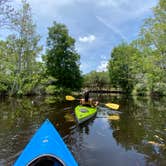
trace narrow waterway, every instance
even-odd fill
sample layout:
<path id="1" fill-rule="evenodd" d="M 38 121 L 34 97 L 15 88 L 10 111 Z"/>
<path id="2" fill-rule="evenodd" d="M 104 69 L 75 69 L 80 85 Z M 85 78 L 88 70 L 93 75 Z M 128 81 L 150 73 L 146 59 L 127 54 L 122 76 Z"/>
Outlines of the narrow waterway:
<path id="1" fill-rule="evenodd" d="M 73 108 L 79 103 L 75 102 L 67 102 L 52 104 L 48 104 L 49 98 L 38 97 L 30 98 L 25 97 L 20 99 L 10 98 L 1 99 L 0 104 L 0 166 L 5 166 L 12 165 L 22 150 L 43 121 L 48 118 L 54 125 L 71 151 L 80 166 L 135 166 L 143 166 L 147 165 L 152 166 L 166 166 L 166 98 L 158 99 L 136 98 L 132 99 L 124 96 L 105 96 L 93 96 L 102 103 L 112 102 L 117 103 L 121 106 L 117 112 L 106 107 L 102 104 L 99 106 L 97 115 L 87 122 L 80 126 L 76 123 Z"/>

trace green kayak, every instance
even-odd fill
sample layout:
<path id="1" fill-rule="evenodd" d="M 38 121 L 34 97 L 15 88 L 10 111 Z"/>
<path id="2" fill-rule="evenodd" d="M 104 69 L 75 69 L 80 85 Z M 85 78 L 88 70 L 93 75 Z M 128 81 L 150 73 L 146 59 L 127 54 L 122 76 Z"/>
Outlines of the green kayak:
<path id="1" fill-rule="evenodd" d="M 86 121 L 95 115 L 97 111 L 97 108 L 96 107 L 92 107 L 88 106 L 78 105 L 79 106 L 75 107 L 75 115 L 78 122 L 80 124 Z"/>

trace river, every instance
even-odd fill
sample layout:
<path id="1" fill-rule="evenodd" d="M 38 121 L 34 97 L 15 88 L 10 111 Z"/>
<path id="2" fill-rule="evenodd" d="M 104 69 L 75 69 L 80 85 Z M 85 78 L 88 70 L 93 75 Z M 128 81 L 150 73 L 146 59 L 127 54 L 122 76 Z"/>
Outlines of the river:
<path id="1" fill-rule="evenodd" d="M 49 97 L 39 97 L 7 98 L 0 99 L 0 166 L 5 166 L 12 165 L 32 136 L 45 119 L 49 119 L 54 125 L 59 132 L 65 142 L 80 166 L 148 166 L 166 166 L 166 98 L 159 99 L 137 98 L 131 98 L 119 95 L 115 96 L 105 95 L 93 96 L 102 103 L 112 102 L 117 103 L 120 105 L 118 112 L 105 107 L 104 104 L 100 104 L 97 115 L 96 116 L 80 126 L 76 123 L 73 110 L 76 105 L 78 104 L 77 101 L 73 102 L 65 101 L 61 103 L 49 104 Z"/>

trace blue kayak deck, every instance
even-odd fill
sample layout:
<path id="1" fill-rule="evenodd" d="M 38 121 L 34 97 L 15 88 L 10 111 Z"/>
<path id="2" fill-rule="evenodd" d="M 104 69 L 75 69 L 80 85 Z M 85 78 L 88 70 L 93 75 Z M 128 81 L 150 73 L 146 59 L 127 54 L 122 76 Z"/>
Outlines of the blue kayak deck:
<path id="1" fill-rule="evenodd" d="M 32 161 L 43 156 L 48 156 L 53 157 L 62 162 L 64 166 L 76 166 L 78 165 L 70 152 L 66 145 L 57 131 L 49 120 L 46 120 L 38 130 L 27 145 L 14 165 L 15 166 L 25 166 L 30 164 L 28 163 L 32 163 Z"/>

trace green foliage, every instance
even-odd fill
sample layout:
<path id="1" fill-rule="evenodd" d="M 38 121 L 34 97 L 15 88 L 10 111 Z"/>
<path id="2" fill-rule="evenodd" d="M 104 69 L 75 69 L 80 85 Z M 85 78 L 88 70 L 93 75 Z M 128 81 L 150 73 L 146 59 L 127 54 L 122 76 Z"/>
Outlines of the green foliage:
<path id="1" fill-rule="evenodd" d="M 56 94 L 57 90 L 58 91 L 60 90 L 54 85 L 48 85 L 50 86 L 46 87 L 46 93 L 51 95 Z"/>
<path id="2" fill-rule="evenodd" d="M 28 4 L 26 0 L 22 0 L 22 8 L 16 12 L 18 14 L 11 18 L 11 21 L 13 26 L 11 27 L 15 30 L 15 34 L 8 36 L 6 41 L 0 41 L 0 57 L 2 64 L 1 62 L 0 69 L 0 75 L 4 75 L 4 77 L 0 79 L 0 83 L 5 82 L 9 94 L 12 95 L 16 94 L 21 95 L 33 94 L 37 85 L 41 79 L 42 75 L 39 75 L 42 73 L 41 69 L 43 69 L 40 64 L 36 61 L 37 55 L 41 52 L 41 48 L 38 44 L 40 37 L 36 34 L 35 30 L 36 26 L 33 22 L 32 18 L 30 5 Z"/>
<path id="3" fill-rule="evenodd" d="M 45 101 L 46 104 L 53 104 L 58 102 L 58 103 L 62 101 L 62 98 L 59 96 L 46 96 Z"/>
<path id="4" fill-rule="evenodd" d="M 5 41 L 0 41 L 0 61 L 1 59 L 0 68 L 0 80 L 1 88 L 0 92 L 4 93 L 4 90 L 6 94 L 7 93 L 11 87 L 12 82 L 14 77 L 15 65 L 14 67 L 15 59 L 14 57 L 15 55 L 10 48 L 8 44 L 8 39 L 5 43 Z"/>
<path id="5" fill-rule="evenodd" d="M 152 91 L 153 94 L 152 95 L 162 96 L 166 96 L 166 83 L 158 82 L 160 83 L 156 83 L 153 88 L 153 93 Z"/>
<path id="6" fill-rule="evenodd" d="M 5 92 L 3 93 L 7 92 L 7 88 L 8 88 L 5 84 L 1 83 L 0 84 L 0 92 Z"/>
<path id="7" fill-rule="evenodd" d="M 74 48 L 75 40 L 71 37 L 69 36 L 68 31 L 65 25 L 54 22 L 53 26 L 49 28 L 49 32 L 47 40 L 47 51 L 45 59 L 46 59 L 46 64 L 48 75 L 49 75 L 57 79 L 56 84 L 58 87 L 67 88 L 75 90 L 79 89 L 81 87 L 81 83 L 82 81 L 80 72 L 79 67 L 79 61 L 80 57 L 76 52 Z"/>
<path id="8" fill-rule="evenodd" d="M 109 84 L 109 76 L 108 72 L 99 72 L 93 71 L 89 73 L 85 75 L 84 74 L 83 81 L 83 87 L 88 87 L 92 89 L 99 89 L 108 88 Z"/>
<path id="9" fill-rule="evenodd" d="M 22 91 L 24 95 L 29 95 L 41 93 L 38 91 L 37 93 L 37 87 L 39 84 L 42 77 L 42 75 L 37 73 L 35 73 L 31 74 L 28 78 L 28 75 L 23 81 L 22 79 L 23 83 L 23 84 L 21 88 L 20 88 Z"/>
<path id="10" fill-rule="evenodd" d="M 141 55 L 142 61 L 138 61 L 141 65 L 143 76 L 139 82 L 143 82 L 143 78 L 147 80 L 147 85 L 149 89 L 151 94 L 156 94 L 158 90 L 159 92 L 157 93 L 165 95 L 163 94 L 165 93 L 161 93 L 160 89 L 162 89 L 159 85 L 164 85 L 166 82 L 166 71 L 165 73 L 166 65 L 166 37 L 165 39 L 166 31 L 166 2 L 165 0 L 160 0 L 158 4 L 153 10 L 154 16 L 145 20 L 145 22 L 142 28 L 141 29 L 139 38 L 135 41 L 132 43 L 141 51 L 142 57 Z"/>
<path id="11" fill-rule="evenodd" d="M 160 0 L 157 6 L 153 8 L 153 10 L 154 16 L 145 20 L 145 23 L 141 29 L 140 38 L 141 39 L 145 42 L 144 43 L 145 46 L 157 51 L 159 56 L 165 55 L 166 45 L 165 46 L 166 40 L 165 36 L 166 26 L 166 4 L 165 0 Z"/>
<path id="12" fill-rule="evenodd" d="M 18 12 L 17 16 L 12 20 L 13 26 L 13 27 L 15 30 L 16 34 L 15 34 L 13 39 L 14 43 L 13 44 L 15 47 L 16 52 L 17 56 L 17 65 L 18 63 L 17 69 L 18 73 L 22 73 L 20 72 L 25 71 L 29 74 L 33 73 L 33 68 L 35 65 L 37 56 L 40 52 L 42 49 L 42 47 L 37 45 L 40 39 L 40 36 L 36 34 L 36 26 L 33 22 L 32 18 L 31 9 L 29 4 L 26 0 L 22 0 L 22 7 Z"/>
<path id="13" fill-rule="evenodd" d="M 138 96 L 137 95 L 141 96 L 145 96 L 149 95 L 149 90 L 147 86 L 147 84 L 143 83 L 139 83 L 135 85 L 133 90 L 132 93 L 134 96 Z"/>
<path id="14" fill-rule="evenodd" d="M 46 85 L 47 85 L 56 84 L 54 83 L 58 80 L 57 79 L 51 76 L 46 76 L 46 74 L 45 74 L 41 81 L 41 84 Z"/>
<path id="15" fill-rule="evenodd" d="M 128 93 L 132 93 L 131 92 L 136 81 L 136 77 L 137 73 L 135 70 L 135 61 L 136 57 L 139 57 L 140 55 L 139 51 L 131 45 L 125 44 L 124 43 L 114 48 L 111 54 L 111 58 L 109 62 L 108 68 L 109 72 L 111 85 L 115 87 L 119 87 L 121 88 Z"/>

